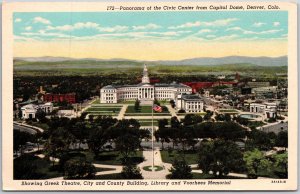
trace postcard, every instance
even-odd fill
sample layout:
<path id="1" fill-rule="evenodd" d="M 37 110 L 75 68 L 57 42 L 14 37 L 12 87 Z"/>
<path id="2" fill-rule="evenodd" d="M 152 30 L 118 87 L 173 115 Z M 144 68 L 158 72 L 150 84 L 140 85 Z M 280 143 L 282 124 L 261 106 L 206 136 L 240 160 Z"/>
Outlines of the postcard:
<path id="1" fill-rule="evenodd" d="M 3 3 L 2 59 L 2 170 L 3 190 L 44 191 L 139 191 L 268 190 L 297 190 L 298 81 L 297 64 L 297 7 L 296 3 L 226 2 L 71 2 L 36 3 L 20 2 L 16 3 Z"/>

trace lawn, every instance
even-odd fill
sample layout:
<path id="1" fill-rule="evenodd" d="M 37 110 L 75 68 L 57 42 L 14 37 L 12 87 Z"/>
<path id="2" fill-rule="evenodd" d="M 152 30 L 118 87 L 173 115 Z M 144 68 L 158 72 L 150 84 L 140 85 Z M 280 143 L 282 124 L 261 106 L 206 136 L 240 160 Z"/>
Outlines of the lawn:
<path id="1" fill-rule="evenodd" d="M 47 130 L 49 127 L 46 123 L 34 122 L 33 121 L 30 125 L 41 128 L 45 130 Z"/>
<path id="2" fill-rule="evenodd" d="M 86 110 L 88 112 L 94 111 L 103 112 L 118 112 L 122 109 L 121 108 L 113 107 L 91 107 Z"/>
<path id="3" fill-rule="evenodd" d="M 134 107 L 135 106 L 128 106 L 127 111 L 126 109 L 126 114 L 129 113 L 151 113 L 152 115 L 152 106 L 140 106 L 140 109 L 136 111 Z M 166 108 L 168 107 L 162 106 L 163 111 L 159 113 L 160 112 L 157 112 L 153 111 L 154 114 L 167 113 L 169 113 L 168 109 Z"/>
<path id="4" fill-rule="evenodd" d="M 93 104 L 100 104 L 100 99 L 96 99 L 96 100 L 91 103 Z"/>
<path id="5" fill-rule="evenodd" d="M 83 151 L 85 152 L 81 152 L 81 154 L 84 154 L 87 160 L 97 164 L 101 164 L 116 165 L 122 165 L 122 158 L 121 154 L 117 151 L 106 151 L 99 154 L 100 155 L 96 157 L 94 153 L 87 151 Z M 130 160 L 132 160 L 132 162 L 136 164 L 140 163 L 144 160 L 143 157 L 142 151 L 137 151 L 134 155 L 130 157 Z"/>
<path id="6" fill-rule="evenodd" d="M 59 177 L 63 176 L 63 173 L 58 171 L 54 168 L 53 169 L 52 164 L 49 160 L 39 158 L 39 157 L 28 154 L 15 159 L 14 160 L 14 179 L 29 179 L 27 180 L 34 179 L 47 179 L 52 178 Z"/>
<path id="7" fill-rule="evenodd" d="M 86 110 L 86 112 L 91 114 L 92 115 L 107 115 L 114 116 L 118 115 L 122 107 L 121 105 L 111 105 L 107 106 L 99 105 L 100 106 L 96 105 L 92 105 L 91 107 Z"/>
<path id="8" fill-rule="evenodd" d="M 152 116 L 152 114 L 152 113 L 126 113 L 125 116 Z M 171 116 L 171 114 L 165 113 L 155 113 L 157 114 L 153 114 L 155 116 Z"/>
<path id="9" fill-rule="evenodd" d="M 162 152 L 161 150 L 161 155 L 163 162 L 169 163 L 173 163 L 173 162 L 175 158 L 179 158 L 184 155 L 183 154 L 184 153 L 179 153 L 179 152 L 174 150 L 169 153 L 168 151 L 164 150 Z M 196 164 L 198 160 L 198 155 L 196 151 L 185 151 L 184 156 L 188 164 Z"/>
<path id="10" fill-rule="evenodd" d="M 115 113 L 101 112 L 89 112 L 90 115 L 97 116 L 116 116 L 119 114 Z"/>

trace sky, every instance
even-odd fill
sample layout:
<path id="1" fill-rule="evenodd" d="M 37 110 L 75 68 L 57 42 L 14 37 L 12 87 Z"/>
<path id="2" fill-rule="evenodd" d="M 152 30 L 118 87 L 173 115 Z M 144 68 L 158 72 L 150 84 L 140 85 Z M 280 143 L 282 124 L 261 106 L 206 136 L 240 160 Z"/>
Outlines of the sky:
<path id="1" fill-rule="evenodd" d="M 215 12 L 197 12 L 38 12 L 14 13 L 13 21 L 14 45 L 14 57 L 35 57 L 48 56 L 82 58 L 96 58 L 105 59 L 120 58 L 140 60 L 176 60 L 201 57 L 248 56 L 265 56 L 274 57 L 287 55 L 287 40 L 288 28 L 287 24 L 288 12 L 284 11 L 258 11 L 252 12 L 248 11 L 238 12 L 221 11 Z"/>

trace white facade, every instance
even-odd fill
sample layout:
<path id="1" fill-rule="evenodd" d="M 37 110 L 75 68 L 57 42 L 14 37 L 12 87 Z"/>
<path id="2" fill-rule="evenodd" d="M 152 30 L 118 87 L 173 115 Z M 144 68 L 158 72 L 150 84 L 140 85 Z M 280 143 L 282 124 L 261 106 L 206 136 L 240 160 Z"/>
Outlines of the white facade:
<path id="1" fill-rule="evenodd" d="M 250 112 L 258 113 L 262 113 L 263 114 L 265 118 L 275 118 L 277 113 L 277 104 L 275 103 L 251 103 L 250 106 Z"/>
<path id="2" fill-rule="evenodd" d="M 100 89 L 100 103 L 116 103 L 120 101 L 139 100 L 143 103 L 144 102 L 151 102 L 155 99 L 160 100 L 174 100 L 178 94 L 192 94 L 192 88 L 186 85 L 182 84 L 175 83 L 167 84 L 157 84 L 151 85 L 146 65 L 144 65 L 142 81 L 140 84 L 134 85 L 127 85 L 117 86 L 109 85 L 104 87 Z"/>
<path id="3" fill-rule="evenodd" d="M 22 118 L 25 119 L 31 119 L 36 118 L 36 112 L 40 109 L 46 113 L 47 114 L 51 113 L 53 110 L 53 104 L 51 102 L 47 102 L 47 103 L 39 105 L 32 104 L 28 104 L 22 107 L 21 108 L 22 114 Z"/>
<path id="4" fill-rule="evenodd" d="M 194 113 L 203 112 L 204 106 L 204 104 L 200 97 L 196 95 L 189 95 L 181 94 L 183 95 L 178 95 L 176 99 L 176 106 L 178 110 L 182 109 L 184 110 L 188 113 Z"/>

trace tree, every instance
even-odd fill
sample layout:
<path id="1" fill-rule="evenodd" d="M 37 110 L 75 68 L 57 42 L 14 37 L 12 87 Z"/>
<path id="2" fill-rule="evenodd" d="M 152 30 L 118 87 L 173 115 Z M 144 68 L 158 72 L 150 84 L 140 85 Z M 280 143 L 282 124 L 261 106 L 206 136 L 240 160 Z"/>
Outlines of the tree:
<path id="1" fill-rule="evenodd" d="M 140 141 L 142 141 L 142 139 L 146 139 L 144 140 L 149 141 L 150 137 L 151 139 L 151 134 L 149 130 L 147 129 L 140 129 L 139 131 L 140 133 L 139 138 L 140 136 Z"/>
<path id="2" fill-rule="evenodd" d="M 252 150 L 255 148 L 260 149 L 258 150 L 263 150 L 265 151 L 270 149 L 274 146 L 272 143 L 272 139 L 270 139 L 270 136 L 266 132 L 255 129 L 253 129 L 248 135 L 248 139 L 245 144 L 246 150 Z"/>
<path id="3" fill-rule="evenodd" d="M 212 151 L 214 146 L 213 142 L 207 141 L 209 142 L 201 142 L 201 146 L 199 150 L 198 168 L 202 169 L 203 173 L 208 174 L 211 168 L 211 164 L 213 163 L 214 159 L 214 155 Z"/>
<path id="4" fill-rule="evenodd" d="M 207 121 L 210 120 L 213 114 L 213 112 L 212 112 L 208 110 L 207 109 L 205 116 L 204 114 L 204 118 L 203 119 Z"/>
<path id="5" fill-rule="evenodd" d="M 212 145 L 208 143 L 205 143 L 201 144 L 201 146 L 199 150 L 199 159 L 198 164 L 199 168 L 203 168 L 206 172 L 211 171 L 213 171 L 214 176 L 221 177 L 222 177 L 232 171 L 240 171 L 243 167 L 244 165 L 243 156 L 240 150 L 236 144 L 234 142 L 230 141 L 221 140 L 217 139 L 212 142 Z"/>
<path id="6" fill-rule="evenodd" d="M 158 125 L 159 129 L 162 128 L 166 128 L 166 125 L 168 125 L 168 120 L 166 119 L 162 119 L 158 120 Z"/>
<path id="7" fill-rule="evenodd" d="M 183 109 L 181 109 L 177 112 L 180 113 L 185 113 L 187 112 Z"/>
<path id="8" fill-rule="evenodd" d="M 176 116 L 172 116 L 174 117 L 171 117 L 171 122 L 170 120 L 171 128 L 179 128 L 180 127 L 180 123 L 177 117 Z"/>
<path id="9" fill-rule="evenodd" d="M 285 152 L 281 154 L 275 154 L 273 157 L 274 161 L 275 159 L 274 165 L 275 173 L 281 178 L 287 178 L 288 176 L 288 156 L 287 152 Z"/>
<path id="10" fill-rule="evenodd" d="M 172 108 L 175 108 L 176 105 L 174 100 L 172 100 L 174 99 L 170 100 L 170 104 Z"/>
<path id="11" fill-rule="evenodd" d="M 46 156 L 49 157 L 53 157 L 52 161 L 53 167 L 55 163 L 54 157 L 59 159 L 64 153 L 69 151 L 69 147 L 72 142 L 74 142 L 74 136 L 68 131 L 64 128 L 60 127 L 53 131 L 48 140 L 45 144 L 45 148 Z"/>
<path id="12" fill-rule="evenodd" d="M 115 127 L 115 129 L 119 135 L 118 136 L 115 140 L 115 142 L 117 150 L 119 150 L 123 157 L 123 163 L 127 163 L 128 158 L 131 154 L 136 152 L 136 151 L 140 146 L 141 141 L 140 138 L 140 133 L 139 131 L 140 125 L 138 121 L 133 119 L 127 120 L 123 120 L 119 121 Z"/>
<path id="13" fill-rule="evenodd" d="M 154 104 L 158 105 L 159 106 L 160 106 L 160 102 L 155 98 L 154 100 Z"/>
<path id="14" fill-rule="evenodd" d="M 194 114 L 186 114 L 183 120 L 183 121 L 184 126 L 195 125 L 193 124 L 201 123 L 203 119 L 202 118 L 200 115 Z"/>
<path id="15" fill-rule="evenodd" d="M 280 131 L 277 136 L 276 143 L 275 142 L 276 146 L 281 147 L 287 148 L 288 146 L 288 135 L 287 131 Z"/>
<path id="16" fill-rule="evenodd" d="M 265 170 L 270 171 L 271 162 L 267 160 L 262 152 L 257 149 L 252 150 L 254 151 L 246 151 L 244 154 L 243 160 L 245 161 L 247 170 L 248 172 L 248 177 L 251 178 L 257 178 L 258 176 L 258 172 L 261 170 Z"/>
<path id="17" fill-rule="evenodd" d="M 78 122 L 78 120 L 71 126 L 70 127 L 70 131 L 74 137 L 75 137 L 77 141 L 78 139 L 78 146 L 79 150 L 81 148 L 81 144 L 85 142 L 84 141 L 88 138 L 89 131 L 86 126 L 86 123 L 80 120 Z"/>
<path id="18" fill-rule="evenodd" d="M 21 148 L 21 153 L 22 155 L 24 144 L 25 146 L 26 142 L 34 142 L 35 138 L 33 137 L 35 136 L 29 133 L 17 130 L 13 130 L 13 150 L 16 152 L 20 150 Z"/>
<path id="19" fill-rule="evenodd" d="M 46 114 L 42 109 L 38 109 L 36 113 L 36 118 L 39 119 L 37 120 L 41 122 L 45 121 Z"/>
<path id="20" fill-rule="evenodd" d="M 170 170 L 171 174 L 169 176 L 170 179 L 192 179 L 193 176 L 191 172 L 192 172 L 192 170 L 191 168 L 184 159 L 177 159 L 177 157 L 174 161 Z"/>
<path id="21" fill-rule="evenodd" d="M 231 117 L 230 114 L 225 114 L 224 116 L 224 120 L 228 122 L 231 121 Z"/>
<path id="22" fill-rule="evenodd" d="M 134 105 L 134 109 L 136 113 L 137 112 L 140 110 L 140 102 L 137 98 Z"/>
<path id="23" fill-rule="evenodd" d="M 64 171 L 64 179 L 81 179 L 86 178 L 90 179 L 95 177 L 96 169 L 94 165 L 93 165 L 89 162 L 83 159 L 70 159 L 72 160 L 68 160 L 65 164 Z"/>
<path id="24" fill-rule="evenodd" d="M 102 150 L 104 145 L 108 142 L 109 138 L 108 134 L 109 132 L 109 130 L 105 129 L 100 126 L 99 126 L 90 130 L 90 134 L 87 142 L 88 142 L 89 149 L 93 151 L 95 155 L 96 158 Z"/>
<path id="25" fill-rule="evenodd" d="M 24 155 L 14 159 L 13 164 L 13 173 L 14 179 L 18 180 L 35 179 L 39 178 L 39 175 L 37 171 L 38 169 L 38 165 L 36 161 L 37 157 L 36 156 L 28 155 Z"/>
<path id="26" fill-rule="evenodd" d="M 170 142 L 170 137 L 171 129 L 169 128 L 159 128 L 154 134 L 157 141 L 160 141 L 162 145 L 162 150 L 164 150 L 164 144 L 165 142 L 168 143 Z"/>
<path id="27" fill-rule="evenodd" d="M 224 121 L 225 119 L 224 115 L 222 114 L 216 114 L 215 118 L 217 122 L 218 121 Z"/>
<path id="28" fill-rule="evenodd" d="M 141 173 L 139 168 L 133 165 L 128 163 L 128 164 L 125 165 L 122 170 L 121 175 L 123 179 L 143 179 L 143 177 Z"/>

